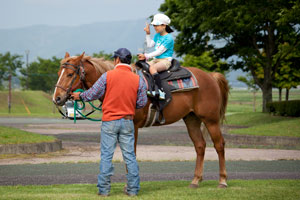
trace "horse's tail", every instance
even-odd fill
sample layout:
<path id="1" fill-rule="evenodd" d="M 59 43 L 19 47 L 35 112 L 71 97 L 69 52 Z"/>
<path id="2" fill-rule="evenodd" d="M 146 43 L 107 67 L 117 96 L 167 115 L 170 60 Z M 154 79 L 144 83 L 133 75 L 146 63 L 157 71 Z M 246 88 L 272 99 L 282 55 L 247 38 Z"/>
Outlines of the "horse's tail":
<path id="1" fill-rule="evenodd" d="M 222 99 L 220 113 L 220 120 L 222 124 L 225 119 L 225 114 L 228 101 L 229 87 L 228 82 L 223 74 L 216 72 L 209 73 L 214 77 L 218 84 L 220 89 Z"/>

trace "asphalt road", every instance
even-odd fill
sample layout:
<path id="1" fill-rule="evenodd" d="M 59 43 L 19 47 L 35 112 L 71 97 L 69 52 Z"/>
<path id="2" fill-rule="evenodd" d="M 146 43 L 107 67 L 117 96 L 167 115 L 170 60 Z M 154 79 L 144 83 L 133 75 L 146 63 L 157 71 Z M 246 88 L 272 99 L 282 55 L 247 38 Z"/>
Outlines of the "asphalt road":
<path id="1" fill-rule="evenodd" d="M 77 124 L 73 124 L 72 120 L 65 119 L 45 118 L 0 118 L 0 125 L 10 126 L 38 133 L 49 135 L 53 135 L 64 142 L 81 142 L 88 143 L 90 142 L 95 143 L 100 141 L 100 130 L 101 122 L 93 122 L 86 120 L 78 120 Z M 182 120 L 178 122 L 170 125 L 164 126 L 145 128 L 139 130 L 139 136 L 138 143 L 141 145 L 169 145 L 194 146 L 187 132 L 186 126 Z"/>
<path id="2" fill-rule="evenodd" d="M 79 163 L 75 164 L 69 163 L 64 163 L 62 164 L 42 164 L 4 165 L 0 166 L 0 185 L 40 185 L 63 184 L 82 184 L 84 183 L 97 184 L 97 175 L 99 172 L 99 163 Z M 227 165 L 228 179 L 241 179 L 245 180 L 252 179 L 300 179 L 300 161 L 230 161 L 225 164 Z M 195 162 L 139 162 L 141 181 L 179 180 L 192 180 Z M 218 180 L 218 161 L 206 161 L 204 168 L 204 180 Z M 124 163 L 114 163 L 115 169 L 115 173 L 112 178 L 112 182 L 126 182 Z"/>

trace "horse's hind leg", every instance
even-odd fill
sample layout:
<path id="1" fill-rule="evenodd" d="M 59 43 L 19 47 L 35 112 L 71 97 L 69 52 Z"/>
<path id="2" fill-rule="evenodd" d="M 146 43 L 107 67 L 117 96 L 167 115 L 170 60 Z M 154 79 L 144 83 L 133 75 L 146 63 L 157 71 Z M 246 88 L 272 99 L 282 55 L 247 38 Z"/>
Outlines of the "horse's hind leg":
<path id="1" fill-rule="evenodd" d="M 207 128 L 209 132 L 215 148 L 218 155 L 219 161 L 219 171 L 220 173 L 219 186 L 217 187 L 222 188 L 226 188 L 227 186 L 226 179 L 227 181 L 227 174 L 225 164 L 225 149 L 224 151 L 225 146 L 225 142 L 223 137 L 221 133 L 220 124 L 216 122 L 217 123 L 213 123 L 207 122 L 206 124 L 205 122 L 206 128 Z"/>
<path id="2" fill-rule="evenodd" d="M 200 129 L 201 123 L 200 119 L 193 113 L 191 113 L 185 117 L 184 121 L 187 127 L 189 135 L 192 141 L 193 141 L 197 156 L 196 161 L 196 165 L 194 175 L 194 177 L 190 185 L 191 188 L 196 188 L 202 180 L 203 170 L 204 159 L 206 144 Z"/>

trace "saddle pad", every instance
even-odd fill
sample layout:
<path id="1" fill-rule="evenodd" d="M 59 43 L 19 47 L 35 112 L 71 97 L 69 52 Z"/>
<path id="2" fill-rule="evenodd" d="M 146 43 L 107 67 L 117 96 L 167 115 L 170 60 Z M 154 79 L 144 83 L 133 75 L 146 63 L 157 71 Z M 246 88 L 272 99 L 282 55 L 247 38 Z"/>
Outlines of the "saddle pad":
<path id="1" fill-rule="evenodd" d="M 189 78 L 180 79 L 176 80 L 172 80 L 168 81 L 168 86 L 169 84 L 172 94 L 173 92 L 188 91 L 197 88 L 199 88 L 199 86 L 197 82 L 197 80 L 192 72 L 190 72 L 192 76 Z"/>

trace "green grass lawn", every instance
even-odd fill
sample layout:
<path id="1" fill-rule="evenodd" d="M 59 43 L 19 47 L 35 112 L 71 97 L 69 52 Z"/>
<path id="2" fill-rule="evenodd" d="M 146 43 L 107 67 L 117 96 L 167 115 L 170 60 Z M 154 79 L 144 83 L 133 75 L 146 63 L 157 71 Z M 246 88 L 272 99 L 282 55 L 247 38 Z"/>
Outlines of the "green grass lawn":
<path id="1" fill-rule="evenodd" d="M 54 141 L 57 139 L 55 137 L 42 135 L 28 132 L 20 130 L 19 129 L 6 127 L 0 126 L 0 144 L 16 144 L 31 143 L 50 142 Z"/>
<path id="2" fill-rule="evenodd" d="M 42 91 L 13 91 L 12 94 L 11 113 L 8 113 L 8 105 L 7 101 L 8 95 L 8 91 L 0 91 L 0 116 L 7 117 L 40 117 L 47 118 L 45 117 L 54 118 L 58 118 L 62 117 L 53 103 L 51 94 L 46 93 Z M 99 118 L 100 116 L 99 110 L 89 116 L 92 118 Z M 87 108 L 86 113 L 92 109 L 87 102 L 85 107 Z M 99 105 L 99 101 L 94 101 L 96 107 Z"/>
<path id="3" fill-rule="evenodd" d="M 237 134 L 255 135 L 272 136 L 283 136 L 296 137 L 300 137 L 300 118 L 283 117 L 279 116 L 274 116 L 264 113 L 257 113 L 251 112 L 253 113 L 238 113 L 227 116 L 227 120 L 225 124 L 229 125 L 248 126 L 248 128 L 235 129 L 230 131 L 230 133 Z"/>
<path id="4" fill-rule="evenodd" d="M 258 93 L 257 98 L 256 108 L 256 112 L 253 111 L 253 104 L 252 100 L 253 96 L 249 91 L 245 90 L 231 90 L 227 112 L 226 120 L 225 124 L 230 125 L 244 126 L 248 126 L 248 128 L 234 129 L 228 132 L 234 134 L 256 135 L 267 136 L 279 136 L 300 137 L 300 118 L 293 118 L 289 117 L 275 116 L 261 112 L 261 108 L 262 102 L 261 93 Z M 300 99 L 300 90 L 291 90 L 290 99 Z M 278 93 L 275 91 L 273 91 L 273 99 L 275 102 L 278 98 Z"/>
<path id="5" fill-rule="evenodd" d="M 154 199 L 167 200 L 172 199 L 189 200 L 193 199 L 210 200 L 219 199 L 228 200 L 241 199 L 258 200 L 262 199 L 275 200 L 279 200 L 300 199 L 300 180 L 232 180 L 228 182 L 229 187 L 226 189 L 217 189 L 217 181 L 204 181 L 198 189 L 194 189 L 188 188 L 189 182 L 187 181 L 170 181 L 148 182 L 142 182 L 140 192 L 138 196 L 133 198 L 130 198 L 123 194 L 124 183 L 112 183 L 112 190 L 109 197 L 104 199 Z M 38 186 L 0 186 L 0 199 L 31 199 L 61 199 L 65 200 L 74 199 L 101 199 L 101 197 L 97 196 L 97 188 L 95 184 L 75 184 L 71 185 L 60 185 Z"/>
<path id="6" fill-rule="evenodd" d="M 41 91 L 13 91 L 12 93 L 11 112 L 9 115 L 8 110 L 8 105 L 7 101 L 8 91 L 0 91 L 0 116 L 31 116 L 36 117 L 40 116 L 45 117 L 52 117 L 59 116 L 59 113 L 56 111 L 51 99 L 51 95 Z M 26 110 L 26 106 L 28 108 L 29 112 Z"/>
<path id="7" fill-rule="evenodd" d="M 231 89 L 230 92 L 229 96 L 229 100 L 227 109 L 227 113 L 246 112 L 253 112 L 253 95 L 250 91 L 246 90 L 235 89 Z M 262 110 L 262 93 L 257 91 L 256 96 L 256 104 L 255 109 L 256 107 L 256 112 L 261 112 Z M 293 89 L 291 90 L 290 91 L 289 100 L 293 100 L 300 99 L 300 90 L 298 89 Z M 278 101 L 278 90 L 274 89 L 272 94 L 273 98 L 273 101 Z M 284 93 L 283 93 L 283 99 L 284 97 Z"/>

